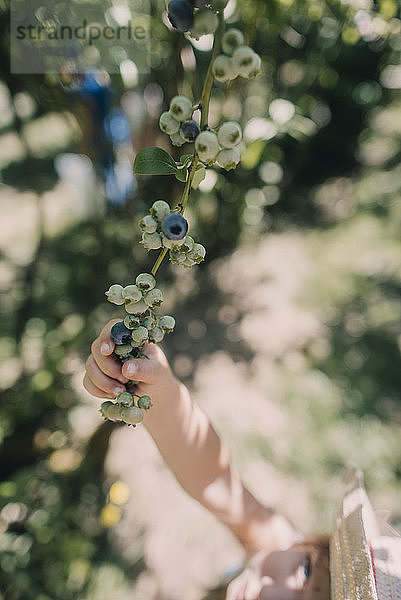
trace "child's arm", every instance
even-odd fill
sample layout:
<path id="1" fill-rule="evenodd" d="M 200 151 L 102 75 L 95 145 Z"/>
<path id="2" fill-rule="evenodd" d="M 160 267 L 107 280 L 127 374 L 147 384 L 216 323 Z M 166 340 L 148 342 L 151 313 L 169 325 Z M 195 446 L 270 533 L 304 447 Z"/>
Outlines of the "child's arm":
<path id="1" fill-rule="evenodd" d="M 164 353 L 157 345 L 148 344 L 144 350 L 149 358 L 134 359 L 125 363 L 122 369 L 120 364 L 112 355 L 114 346 L 110 339 L 110 330 L 115 321 L 111 321 L 92 345 L 92 353 L 87 361 L 84 385 L 89 392 L 97 397 L 114 398 L 118 392 L 115 388 L 119 381 L 138 380 L 138 394 L 148 394 L 152 399 L 153 406 L 145 415 L 143 423 L 157 445 L 165 461 L 185 490 L 231 529 L 249 553 L 253 553 L 263 548 L 270 551 L 286 548 L 294 542 L 296 532 L 286 519 L 272 510 L 261 505 L 244 486 L 230 464 L 227 449 L 212 427 L 206 415 L 192 399 L 187 389 L 173 374 Z"/>

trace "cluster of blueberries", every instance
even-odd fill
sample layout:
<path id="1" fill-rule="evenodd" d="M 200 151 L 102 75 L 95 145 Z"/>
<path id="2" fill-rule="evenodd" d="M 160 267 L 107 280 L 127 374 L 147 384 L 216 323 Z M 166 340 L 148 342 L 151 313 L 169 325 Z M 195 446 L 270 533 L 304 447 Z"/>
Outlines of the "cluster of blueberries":
<path id="1" fill-rule="evenodd" d="M 239 76 L 248 79 L 254 78 L 261 73 L 261 57 L 250 47 L 244 44 L 244 37 L 242 32 L 236 28 L 230 28 L 224 34 L 222 38 L 222 53 L 217 56 L 214 61 L 212 67 L 213 74 L 215 79 L 220 82 L 227 83 Z"/>
<path id="2" fill-rule="evenodd" d="M 171 211 L 169 204 L 163 200 L 157 200 L 151 207 L 148 215 L 145 215 L 139 222 L 139 226 L 142 232 L 142 239 L 140 243 L 148 250 L 157 249 L 164 247 L 169 249 L 169 258 L 172 263 L 179 264 L 185 268 L 192 268 L 195 264 L 199 264 L 205 258 L 206 250 L 202 244 L 196 243 L 192 237 L 187 235 L 188 227 L 188 223 L 184 217 L 179 213 Z"/>
<path id="3" fill-rule="evenodd" d="M 110 420 L 114 422 L 123 422 L 134 427 L 143 421 L 144 415 L 144 411 L 149 410 L 152 406 L 150 397 L 146 395 L 131 394 L 130 392 L 122 392 L 116 397 L 116 402 L 108 401 L 103 402 L 100 409 L 101 414 L 105 420 Z M 138 398 L 135 405 L 135 397 Z"/>
<path id="4" fill-rule="evenodd" d="M 199 125 L 191 118 L 195 107 L 187 96 L 175 96 L 171 101 L 169 111 L 163 112 L 160 117 L 159 122 L 160 129 L 169 136 L 173 145 L 180 146 L 186 142 L 195 142 L 195 149 L 201 161 L 210 166 L 215 162 L 224 169 L 229 170 L 235 168 L 240 160 L 240 153 L 237 147 L 242 139 L 242 130 L 240 124 L 234 121 L 223 122 L 216 133 L 210 130 L 200 131 Z"/>
<path id="5" fill-rule="evenodd" d="M 113 284 L 106 293 L 108 301 L 117 305 L 123 305 L 127 313 L 123 321 L 116 322 L 111 329 L 110 336 L 115 345 L 114 354 L 122 362 L 143 356 L 142 350 L 147 342 L 161 342 L 165 334 L 172 332 L 175 326 L 175 319 L 169 315 L 158 316 L 152 309 L 162 303 L 163 298 L 161 290 L 155 287 L 156 281 L 152 274 L 142 273 L 136 277 L 136 283 L 123 287 L 118 284 Z M 144 411 L 151 408 L 151 398 L 145 394 L 141 396 L 128 391 L 118 394 L 116 402 L 106 401 L 101 405 L 100 411 L 103 417 L 114 422 L 122 422 L 134 426 L 143 421 Z M 139 398 L 135 405 L 135 397 Z"/>
<path id="6" fill-rule="evenodd" d="M 142 272 L 136 279 L 136 283 L 123 287 L 118 284 L 113 284 L 106 293 L 108 301 L 117 305 L 123 305 L 127 314 L 123 320 L 115 324 L 111 330 L 111 338 L 115 345 L 115 353 L 123 361 L 138 357 L 146 342 L 161 342 L 165 334 L 170 332 L 174 329 L 175 321 L 173 317 L 168 315 L 159 316 L 154 312 L 153 308 L 161 305 L 163 298 L 162 291 L 155 287 L 156 281 L 152 274 Z"/>
<path id="7" fill-rule="evenodd" d="M 199 125 L 192 119 L 192 115 L 195 109 L 190 99 L 184 96 L 176 96 L 170 101 L 170 106 L 168 111 L 162 113 L 159 120 L 160 129 L 165 133 L 169 135 L 173 145 L 180 146 L 187 142 L 194 142 L 200 131 Z"/>
<path id="8" fill-rule="evenodd" d="M 194 37 L 198 37 L 205 34 L 212 33 L 217 29 L 218 23 L 217 16 L 211 11 L 216 11 L 223 10 L 229 0 L 170 0 L 168 6 L 168 17 L 172 26 L 180 32 L 189 32 Z M 208 11 L 208 7 L 212 9 Z"/>

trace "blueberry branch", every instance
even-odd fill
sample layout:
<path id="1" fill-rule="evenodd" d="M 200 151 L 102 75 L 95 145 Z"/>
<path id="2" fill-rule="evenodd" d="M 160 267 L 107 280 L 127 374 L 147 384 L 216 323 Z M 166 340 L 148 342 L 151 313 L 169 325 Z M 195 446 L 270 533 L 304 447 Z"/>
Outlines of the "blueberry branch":
<path id="1" fill-rule="evenodd" d="M 163 248 L 160 253 L 153 266 L 151 270 L 151 273 L 154 277 L 156 273 L 164 258 L 168 251 L 168 248 Z"/>
<path id="2" fill-rule="evenodd" d="M 219 25 L 215 33 L 212 53 L 208 69 L 203 88 L 200 102 L 201 108 L 201 119 L 200 126 L 202 131 L 206 126 L 207 127 L 209 111 L 209 106 L 213 81 L 214 80 L 212 69 L 214 61 L 220 50 L 222 36 L 224 32 L 224 16 L 223 11 L 219 11 L 218 15 L 219 21 Z"/>
<path id="3" fill-rule="evenodd" d="M 208 69 L 202 91 L 201 98 L 198 106 L 201 112 L 201 116 L 200 125 L 202 130 L 207 128 L 209 113 L 209 106 L 214 77 L 212 69 L 214 61 L 220 50 L 222 36 L 224 32 L 224 16 L 223 11 L 219 11 L 218 16 L 219 20 L 219 24 L 215 33 L 211 57 L 209 63 Z M 190 195 L 192 182 L 194 177 L 199 160 L 199 157 L 196 151 L 194 151 L 193 159 L 189 170 L 187 176 L 180 204 L 180 213 L 183 214 L 187 205 Z M 151 269 L 151 273 L 154 277 L 168 251 L 168 248 L 163 248 Z"/>
<path id="4" fill-rule="evenodd" d="M 181 205 L 182 207 L 180 211 L 182 215 L 185 210 L 190 194 L 192 182 L 195 174 L 197 165 L 199 160 L 199 158 L 196 152 L 194 152 L 194 156 L 186 181 L 182 197 Z"/>

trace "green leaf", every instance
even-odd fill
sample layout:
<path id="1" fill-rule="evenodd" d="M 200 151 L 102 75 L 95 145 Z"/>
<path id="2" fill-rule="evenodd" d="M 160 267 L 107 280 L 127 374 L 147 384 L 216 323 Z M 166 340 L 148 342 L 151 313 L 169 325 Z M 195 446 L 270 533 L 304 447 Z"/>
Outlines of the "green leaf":
<path id="1" fill-rule="evenodd" d="M 198 189 L 200 183 L 205 179 L 206 175 L 206 168 L 202 165 L 200 165 L 200 167 L 196 169 L 193 179 L 192 184 L 193 189 Z"/>
<path id="2" fill-rule="evenodd" d="M 191 154 L 183 154 L 180 158 L 180 164 L 186 166 L 188 165 L 192 162 L 194 157 L 193 153 Z"/>
<path id="3" fill-rule="evenodd" d="M 175 175 L 178 180 L 185 183 L 187 178 L 187 168 L 183 168 L 185 169 L 178 170 Z"/>
<path id="4" fill-rule="evenodd" d="M 169 153 L 158 147 L 148 147 L 139 151 L 134 162 L 134 173 L 140 175 L 165 175 L 176 174 L 177 170 L 176 163 Z"/>
<path id="5" fill-rule="evenodd" d="M 241 158 L 241 164 L 243 168 L 248 169 L 252 169 L 256 167 L 259 163 L 261 159 L 262 154 L 266 146 L 267 142 L 266 140 L 254 140 L 246 149 Z"/>

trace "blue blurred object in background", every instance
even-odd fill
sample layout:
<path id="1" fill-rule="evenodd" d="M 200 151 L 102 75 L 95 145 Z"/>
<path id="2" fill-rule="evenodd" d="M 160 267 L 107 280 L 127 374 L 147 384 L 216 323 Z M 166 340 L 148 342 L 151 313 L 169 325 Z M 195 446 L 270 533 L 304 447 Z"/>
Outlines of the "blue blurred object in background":
<path id="1" fill-rule="evenodd" d="M 130 165 L 126 164 L 117 163 L 111 165 L 105 169 L 105 185 L 107 200 L 113 205 L 118 206 L 122 205 L 131 197 L 135 194 L 137 187 L 137 182 L 132 172 Z"/>
<path id="2" fill-rule="evenodd" d="M 131 132 L 130 126 L 123 110 L 115 106 L 106 117 L 104 123 L 104 130 L 108 138 L 117 146 L 124 145 L 130 142 Z"/>

